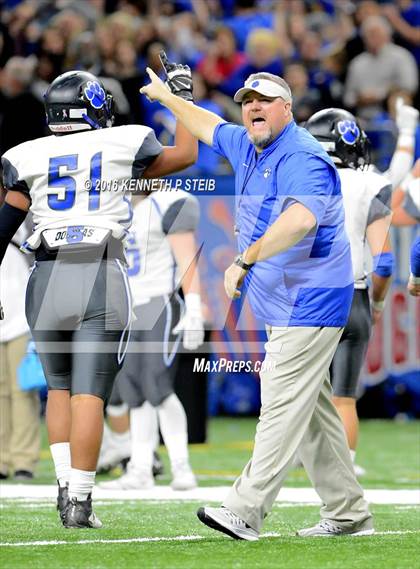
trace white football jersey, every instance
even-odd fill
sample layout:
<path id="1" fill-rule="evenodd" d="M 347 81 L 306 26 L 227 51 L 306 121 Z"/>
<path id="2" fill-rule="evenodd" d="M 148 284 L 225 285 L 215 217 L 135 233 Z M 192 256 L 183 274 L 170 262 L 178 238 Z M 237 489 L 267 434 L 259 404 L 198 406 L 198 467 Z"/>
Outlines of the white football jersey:
<path id="1" fill-rule="evenodd" d="M 39 246 L 41 233 L 47 229 L 82 225 L 110 229 L 115 238 L 123 237 L 131 223 L 132 214 L 131 199 L 132 180 L 141 178 L 144 170 L 163 150 L 156 138 L 153 129 L 140 125 L 129 125 L 74 133 L 62 136 L 50 136 L 26 142 L 7 151 L 2 158 L 4 184 L 7 189 L 17 188 L 30 196 L 35 231 L 27 242 L 33 250 Z"/>
<path id="2" fill-rule="evenodd" d="M 130 233 L 126 241 L 126 255 L 129 266 L 128 274 L 134 305 L 144 304 L 154 297 L 171 293 L 179 287 L 181 278 L 167 236 L 168 234 L 195 231 L 199 218 L 199 207 L 197 198 L 182 190 L 176 190 L 166 191 L 162 190 L 153 192 L 135 205 L 132 225 Z"/>
<path id="3" fill-rule="evenodd" d="M 390 214 L 390 201 L 392 190 L 390 182 L 386 177 L 370 170 L 355 170 L 348 168 L 338 168 L 341 184 L 345 214 L 345 226 L 350 242 L 355 284 L 355 288 L 367 288 L 365 258 L 365 252 L 366 232 L 368 225 L 377 219 L 385 217 Z"/>

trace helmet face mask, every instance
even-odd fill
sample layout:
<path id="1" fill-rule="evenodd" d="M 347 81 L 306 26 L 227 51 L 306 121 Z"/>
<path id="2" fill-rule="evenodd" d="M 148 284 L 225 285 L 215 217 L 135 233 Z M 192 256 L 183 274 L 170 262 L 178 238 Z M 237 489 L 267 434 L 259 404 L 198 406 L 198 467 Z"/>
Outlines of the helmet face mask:
<path id="1" fill-rule="evenodd" d="M 350 113 L 342 109 L 330 108 L 316 113 L 310 117 L 304 126 L 321 144 L 337 165 L 348 167 L 353 169 L 364 168 L 370 164 L 370 143 L 368 138 L 355 117 Z"/>
<path id="2" fill-rule="evenodd" d="M 48 126 L 53 133 L 58 135 L 74 132 L 111 127 L 114 121 L 114 103 L 112 95 L 106 91 L 102 83 L 93 75 L 84 71 L 71 71 L 58 76 L 50 85 L 45 95 L 44 100 Z"/>

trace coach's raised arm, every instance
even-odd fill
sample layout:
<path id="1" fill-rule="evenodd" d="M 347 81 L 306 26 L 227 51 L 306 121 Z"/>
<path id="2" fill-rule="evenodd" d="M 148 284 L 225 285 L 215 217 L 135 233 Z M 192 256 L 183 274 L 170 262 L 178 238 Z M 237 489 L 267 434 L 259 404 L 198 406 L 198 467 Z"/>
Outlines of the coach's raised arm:
<path id="1" fill-rule="evenodd" d="M 152 69 L 148 68 L 146 70 L 152 82 L 141 88 L 140 93 L 144 94 L 152 101 L 158 101 L 172 111 L 178 120 L 185 125 L 188 130 L 196 137 L 208 145 L 212 145 L 214 130 L 218 124 L 225 121 L 217 115 L 211 112 L 194 105 L 189 101 L 174 94 L 168 89 L 163 81 L 156 75 Z"/>

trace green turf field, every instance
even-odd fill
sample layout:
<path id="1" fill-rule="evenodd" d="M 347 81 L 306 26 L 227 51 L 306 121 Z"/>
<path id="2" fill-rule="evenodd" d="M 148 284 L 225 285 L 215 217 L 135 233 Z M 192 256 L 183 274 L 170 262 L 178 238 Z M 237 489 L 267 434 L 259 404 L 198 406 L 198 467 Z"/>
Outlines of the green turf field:
<path id="1" fill-rule="evenodd" d="M 0 487 L 0 544 L 0 565 L 1 569 L 106 568 L 180 568 L 184 569 L 235 568 L 323 569 L 327 568 L 414 569 L 420 565 L 417 560 L 420 543 L 420 509 L 413 505 L 373 505 L 377 536 L 361 538 L 304 539 L 293 536 L 296 530 L 318 520 L 318 507 L 303 504 L 276 503 L 263 528 L 265 536 L 256 543 L 234 541 L 201 525 L 194 516 L 200 501 L 122 501 L 98 500 L 94 509 L 105 525 L 102 530 L 66 530 L 59 525 L 52 500 L 7 500 Z M 362 482 L 366 488 L 410 489 L 419 488 L 420 456 L 419 442 L 420 422 L 403 423 L 371 421 L 362 423 L 359 462 L 369 471 Z M 228 485 L 232 477 L 236 476 L 250 455 L 255 419 L 217 419 L 210 422 L 209 444 L 191 446 L 191 461 L 199 477 L 200 486 Z M 46 447 L 36 483 L 50 484 L 54 479 Z M 295 470 L 289 477 L 288 486 L 309 486 L 303 470 Z M 160 479 L 159 484 L 168 484 L 169 476 Z"/>

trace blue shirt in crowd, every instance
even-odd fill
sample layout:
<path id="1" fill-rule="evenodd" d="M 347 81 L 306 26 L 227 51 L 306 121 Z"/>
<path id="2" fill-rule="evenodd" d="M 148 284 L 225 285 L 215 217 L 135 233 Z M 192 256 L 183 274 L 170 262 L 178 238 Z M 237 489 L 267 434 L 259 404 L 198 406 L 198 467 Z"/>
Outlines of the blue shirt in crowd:
<path id="1" fill-rule="evenodd" d="M 296 202 L 300 202 L 312 212 L 318 224 L 298 243 L 286 251 L 263 261 L 258 261 L 245 278 L 244 288 L 256 316 L 268 324 L 275 326 L 312 326 L 343 327 L 347 322 L 353 295 L 353 275 L 349 242 L 345 230 L 340 180 L 334 164 L 318 142 L 305 129 L 298 127 L 293 120 L 283 130 L 274 141 L 258 155 L 248 137 L 245 128 L 229 123 L 220 123 L 216 128 L 213 140 L 213 148 L 229 160 L 235 172 L 235 190 L 237 202 L 236 226 L 239 231 L 239 248 L 242 252 L 253 242 L 260 238 L 283 211 Z"/>

